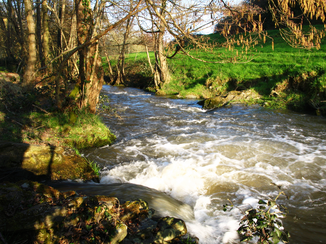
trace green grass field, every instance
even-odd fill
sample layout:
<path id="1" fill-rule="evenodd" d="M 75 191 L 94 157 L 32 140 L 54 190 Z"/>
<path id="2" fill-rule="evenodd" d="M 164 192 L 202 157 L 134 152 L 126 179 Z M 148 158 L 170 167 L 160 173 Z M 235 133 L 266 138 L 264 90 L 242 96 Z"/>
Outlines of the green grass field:
<path id="1" fill-rule="evenodd" d="M 309 109 L 312 103 L 314 107 L 323 107 L 325 103 L 321 100 L 326 100 L 326 64 L 325 60 L 326 54 L 326 42 L 324 41 L 319 50 L 313 49 L 309 50 L 296 48 L 293 48 L 284 41 L 281 37 L 278 30 L 272 30 L 268 32 L 271 38 L 267 38 L 265 43 L 259 43 L 253 48 L 249 49 L 246 54 L 240 55 L 246 51 L 240 47 L 236 47 L 233 51 L 229 51 L 224 47 L 215 48 L 212 52 L 197 50 L 189 51 L 193 56 L 210 62 L 227 60 L 227 63 L 206 63 L 195 60 L 181 53 L 181 52 L 172 59 L 168 60 L 169 67 L 172 77 L 172 81 L 168 84 L 164 84 L 161 88 L 160 94 L 173 95 L 177 94 L 182 97 L 186 97 L 190 95 L 195 96 L 200 99 L 222 94 L 232 90 L 244 90 L 251 89 L 260 94 L 263 98 L 255 103 L 264 103 L 268 100 L 268 106 L 275 108 L 288 108 L 296 110 L 302 110 Z M 127 67 L 143 65 L 141 69 L 144 76 L 151 75 L 147 61 L 146 53 L 136 53 L 127 55 L 126 61 Z M 219 43 L 224 39 L 218 34 L 206 35 L 212 41 Z M 237 62 L 231 62 L 229 57 L 234 56 L 238 52 Z M 272 38 L 274 41 L 274 51 L 272 48 Z M 151 60 L 154 61 L 154 56 L 151 52 Z"/>

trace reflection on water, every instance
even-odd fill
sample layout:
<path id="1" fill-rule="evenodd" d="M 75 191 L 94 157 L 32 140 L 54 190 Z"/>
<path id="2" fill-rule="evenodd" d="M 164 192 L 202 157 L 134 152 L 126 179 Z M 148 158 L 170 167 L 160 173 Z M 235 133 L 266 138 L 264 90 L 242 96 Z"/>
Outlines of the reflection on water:
<path id="1" fill-rule="evenodd" d="M 103 92 L 110 96 L 110 106 L 117 110 L 120 117 L 103 116 L 105 121 L 118 138 L 113 146 L 83 151 L 85 155 L 103 166 L 101 184 L 131 183 L 156 189 L 192 207 L 195 219 L 187 218 L 188 230 L 199 237 L 201 243 L 227 243 L 238 242 L 237 229 L 242 214 L 241 209 L 247 208 L 249 204 L 256 204 L 258 199 L 276 198 L 280 187 L 290 198 L 281 197 L 279 201 L 289 207 L 289 215 L 283 222 L 292 235 L 291 243 L 326 243 L 326 211 L 325 207 L 326 143 L 325 118 L 286 112 L 267 110 L 258 106 L 249 107 L 238 105 L 210 111 L 202 110 L 194 100 L 173 100 L 166 97 L 158 97 L 137 89 L 105 86 Z M 223 204 L 228 203 L 228 198 L 238 207 L 228 212 L 223 211 Z"/>

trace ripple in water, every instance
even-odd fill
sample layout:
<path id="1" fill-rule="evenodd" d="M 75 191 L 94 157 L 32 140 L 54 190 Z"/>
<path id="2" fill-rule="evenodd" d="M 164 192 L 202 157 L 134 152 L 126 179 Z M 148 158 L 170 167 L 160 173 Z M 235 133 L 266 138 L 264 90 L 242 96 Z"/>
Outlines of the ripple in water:
<path id="1" fill-rule="evenodd" d="M 137 89 L 105 86 L 103 92 L 109 95 L 112 108 L 129 108 L 120 114 L 121 119 L 111 117 L 106 119 L 106 123 L 118 137 L 116 143 L 109 147 L 89 149 L 84 152 L 87 157 L 106 167 L 102 172 L 102 184 L 130 183 L 152 188 L 168 195 L 193 208 L 194 218 L 186 218 L 188 230 L 199 238 L 201 243 L 238 243 L 237 227 L 242 215 L 241 210 L 257 204 L 258 199 L 275 198 L 279 193 L 278 185 L 290 198 L 280 198 L 280 202 L 288 206 L 289 214 L 284 221 L 285 227 L 292 235 L 291 243 L 307 243 L 326 242 L 324 231 L 326 227 L 325 191 L 326 161 L 325 118 L 286 112 L 278 112 L 267 110 L 257 106 L 249 107 L 238 105 L 217 110 L 203 111 L 194 100 L 173 100 L 166 97 L 158 97 Z M 228 203 L 228 198 L 237 207 L 228 212 L 223 212 L 223 204 Z"/>

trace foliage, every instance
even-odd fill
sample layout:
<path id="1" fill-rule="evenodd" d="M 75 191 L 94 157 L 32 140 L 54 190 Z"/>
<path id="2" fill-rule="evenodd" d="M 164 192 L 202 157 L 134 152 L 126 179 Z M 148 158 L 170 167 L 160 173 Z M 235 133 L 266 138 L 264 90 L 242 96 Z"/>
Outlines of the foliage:
<path id="1" fill-rule="evenodd" d="M 257 208 L 247 210 L 244 217 L 240 220 L 240 226 L 238 230 L 241 240 L 241 242 L 248 242 L 254 238 L 258 238 L 258 243 L 266 244 L 276 244 L 280 242 L 288 243 L 290 235 L 287 231 L 284 231 L 283 225 L 280 219 L 281 218 L 285 217 L 285 211 L 284 206 L 279 206 L 276 202 L 279 196 L 285 192 L 281 192 L 274 200 L 259 200 L 259 204 Z"/>
<path id="2" fill-rule="evenodd" d="M 97 163 L 93 161 L 90 161 L 89 163 L 94 172 L 97 176 L 100 176 L 100 171 L 101 169 Z"/>
<path id="3" fill-rule="evenodd" d="M 12 204 L 16 205 L 20 204 L 22 207 L 9 216 L 4 214 L 0 217 L 4 217 L 7 225 L 2 239 L 3 243 L 106 243 L 115 237 L 119 233 L 120 215 L 121 206 L 118 199 L 104 196 L 90 197 L 77 194 L 73 191 L 61 192 L 53 188 L 36 182 L 27 181 L 23 181 L 19 184 L 10 184 L 11 190 L 11 194 L 5 194 L 10 191 L 8 186 L 1 186 L 1 191 L 3 198 L 1 207 L 9 209 Z M 18 237 L 25 237 L 24 241 L 18 242 L 20 240 L 15 238 L 17 242 L 5 242 L 5 240 L 12 239 L 13 233 Z M 47 214 L 47 228 L 41 227 L 45 225 L 40 214 Z M 29 228 L 28 225 L 34 226 L 35 223 L 40 223 L 41 228 Z M 37 213 L 30 214 L 33 208 L 40 209 Z M 59 208 L 63 211 L 56 212 L 56 216 L 53 217 L 54 211 Z M 23 218 L 23 225 L 17 225 L 18 222 L 22 223 Z M 16 216 L 24 216 L 21 218 Z"/>

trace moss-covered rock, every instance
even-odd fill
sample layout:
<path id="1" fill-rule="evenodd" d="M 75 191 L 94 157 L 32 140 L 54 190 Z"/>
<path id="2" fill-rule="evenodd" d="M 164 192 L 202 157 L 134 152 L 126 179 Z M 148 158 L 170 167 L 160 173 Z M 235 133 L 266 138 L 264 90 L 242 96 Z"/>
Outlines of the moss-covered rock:
<path id="1" fill-rule="evenodd" d="M 73 150 L 61 147 L 33 145 L 21 143 L 4 142 L 0 142 L 0 177 L 1 181 L 16 181 L 24 179 L 35 180 L 58 180 L 77 179 L 98 181 L 98 178 L 85 158 L 77 155 Z"/>
<path id="2" fill-rule="evenodd" d="M 183 220 L 174 218 L 172 217 L 163 217 L 165 218 L 161 218 L 157 225 L 159 229 L 154 240 L 154 243 L 161 244 L 165 244 L 170 242 L 175 239 L 184 235 L 187 233 L 187 229 L 185 224 Z"/>
<path id="3" fill-rule="evenodd" d="M 73 191 L 63 193 L 49 186 L 35 182 L 29 181 L 23 181 L 15 183 L 4 183 L 0 185 L 0 231 L 7 243 L 13 243 L 23 239 L 26 243 L 125 243 L 133 244 L 136 243 L 197 243 L 196 241 L 192 242 L 183 242 L 181 238 L 187 232 L 185 224 L 182 220 L 169 217 L 158 219 L 152 219 L 152 210 L 148 209 L 148 204 L 144 200 L 128 201 L 121 205 L 118 199 L 114 197 L 102 196 L 89 196 L 79 195 Z"/>
<path id="4" fill-rule="evenodd" d="M 64 137 L 63 135 L 63 140 L 66 145 L 80 149 L 99 147 L 105 146 L 106 145 L 110 145 L 115 141 L 116 137 L 116 136 L 109 131 L 109 129 L 105 128 L 104 129 L 98 128 L 93 127 L 93 130 L 91 131 L 86 132 L 82 134 L 77 134 L 74 136 L 68 137 Z"/>
<path id="5" fill-rule="evenodd" d="M 117 243 L 122 241 L 127 234 L 127 226 L 119 219 L 120 215 L 120 205 L 118 199 L 114 197 L 98 196 L 93 197 L 79 196 L 73 191 L 67 193 L 63 193 L 51 187 L 36 182 L 26 181 L 17 183 L 8 183 L 0 185 L 0 198 L 1 202 L 0 215 L 0 230 L 6 237 L 10 237 L 18 233 L 18 234 L 27 238 L 28 243 L 95 243 Z"/>
<path id="6" fill-rule="evenodd" d="M 247 90 L 242 92 L 238 91 L 232 91 L 226 94 L 227 95 L 222 95 L 216 96 L 212 98 L 209 98 L 199 102 L 200 105 L 202 105 L 204 109 L 213 109 L 222 107 L 230 103 L 241 103 L 245 102 L 246 103 L 250 101 L 258 101 L 261 97 L 258 93 L 252 90 Z"/>

